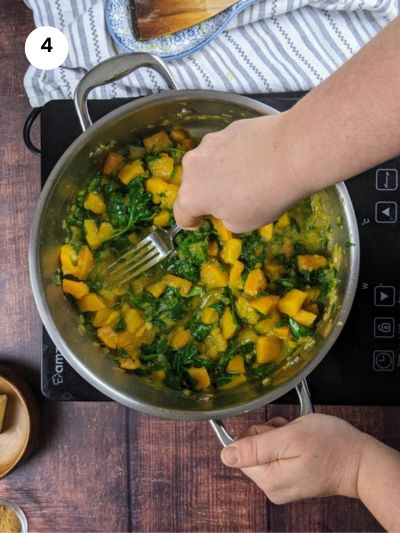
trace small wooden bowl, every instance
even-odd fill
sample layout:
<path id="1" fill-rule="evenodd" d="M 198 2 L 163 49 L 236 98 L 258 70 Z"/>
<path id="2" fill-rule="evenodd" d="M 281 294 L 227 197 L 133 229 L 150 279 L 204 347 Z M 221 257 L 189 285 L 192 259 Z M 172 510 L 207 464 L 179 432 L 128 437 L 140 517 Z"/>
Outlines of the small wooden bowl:
<path id="1" fill-rule="evenodd" d="M 34 440 L 37 432 L 39 413 L 36 401 L 26 383 L 16 374 L 6 367 L 0 366 L 0 394 L 7 394 L 8 399 L 6 409 L 2 430 L 0 434 L 0 478 L 4 477 L 16 467 L 22 460 L 27 458 L 32 449 Z"/>

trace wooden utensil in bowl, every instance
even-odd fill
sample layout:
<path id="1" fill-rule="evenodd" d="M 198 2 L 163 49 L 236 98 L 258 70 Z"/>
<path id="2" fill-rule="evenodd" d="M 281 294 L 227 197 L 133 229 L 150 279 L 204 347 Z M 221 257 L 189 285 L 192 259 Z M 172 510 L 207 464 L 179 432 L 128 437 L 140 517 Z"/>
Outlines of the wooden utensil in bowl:
<path id="1" fill-rule="evenodd" d="M 136 37 L 140 40 L 144 40 L 152 38 L 156 38 L 182 30 L 199 23 L 223 11 L 237 2 L 239 0 L 130 0 L 133 25 Z"/>

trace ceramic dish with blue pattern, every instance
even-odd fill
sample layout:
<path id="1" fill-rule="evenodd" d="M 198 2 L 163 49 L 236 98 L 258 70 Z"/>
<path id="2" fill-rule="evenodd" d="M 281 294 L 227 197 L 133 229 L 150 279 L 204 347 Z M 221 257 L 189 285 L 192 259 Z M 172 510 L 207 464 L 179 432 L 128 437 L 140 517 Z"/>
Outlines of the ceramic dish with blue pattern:
<path id="1" fill-rule="evenodd" d="M 253 4 L 257 0 L 242 0 L 211 18 L 201 23 L 184 30 L 159 38 L 140 41 L 136 39 L 133 31 L 130 10 L 130 0 L 107 0 L 105 10 L 106 24 L 112 37 L 119 47 L 128 52 L 147 52 L 168 60 L 180 59 L 197 51 L 208 43 L 225 28 L 232 18 L 249 5 Z"/>

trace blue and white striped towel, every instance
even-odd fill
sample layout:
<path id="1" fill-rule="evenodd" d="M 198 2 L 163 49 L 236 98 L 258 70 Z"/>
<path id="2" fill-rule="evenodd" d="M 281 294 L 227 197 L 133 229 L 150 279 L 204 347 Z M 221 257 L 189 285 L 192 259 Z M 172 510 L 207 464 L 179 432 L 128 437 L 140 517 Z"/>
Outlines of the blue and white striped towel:
<path id="1" fill-rule="evenodd" d="M 181 87 L 187 89 L 200 88 L 242 93 L 256 93 L 307 90 L 317 85 L 361 48 L 400 12 L 400 0 L 259 0 L 236 17 L 227 28 L 205 47 L 190 56 L 169 63 L 172 74 Z M 52 99 L 72 98 L 75 86 L 86 71 L 105 59 L 120 52 L 108 33 L 105 22 L 104 0 L 24 0 L 33 10 L 35 24 L 39 26 L 52 25 L 65 32 L 70 46 L 69 56 L 63 66 L 52 71 L 42 71 L 30 66 L 23 81 L 32 107 L 40 106 Z M 117 83 L 94 90 L 90 97 L 98 98 L 126 97 L 149 94 L 166 88 L 165 82 L 153 71 L 142 69 Z"/>

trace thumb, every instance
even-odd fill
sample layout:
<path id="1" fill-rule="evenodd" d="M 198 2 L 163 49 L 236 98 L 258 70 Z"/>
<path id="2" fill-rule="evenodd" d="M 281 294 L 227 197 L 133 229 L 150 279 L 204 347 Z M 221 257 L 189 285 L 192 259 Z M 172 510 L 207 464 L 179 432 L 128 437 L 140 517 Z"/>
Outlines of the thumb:
<path id="1" fill-rule="evenodd" d="M 195 217 L 189 214 L 181 204 L 180 198 L 178 196 L 174 204 L 174 215 L 177 225 L 182 228 L 187 230 L 191 230 L 198 229 L 202 223 L 203 217 Z"/>
<path id="2" fill-rule="evenodd" d="M 280 428 L 270 428 L 272 429 L 261 433 L 243 438 L 238 440 L 233 444 L 223 449 L 221 453 L 222 462 L 227 466 L 238 468 L 246 468 L 269 463 L 277 459 L 278 455 L 280 435 Z"/>

